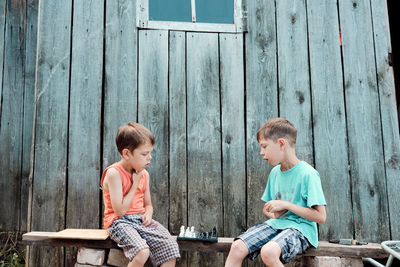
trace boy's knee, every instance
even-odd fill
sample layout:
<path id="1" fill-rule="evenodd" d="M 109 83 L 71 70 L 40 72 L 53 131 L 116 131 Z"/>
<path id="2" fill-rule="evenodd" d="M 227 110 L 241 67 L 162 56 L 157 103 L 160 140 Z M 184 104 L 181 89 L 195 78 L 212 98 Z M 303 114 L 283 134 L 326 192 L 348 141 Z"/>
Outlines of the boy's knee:
<path id="1" fill-rule="evenodd" d="M 144 264 L 147 260 L 149 258 L 150 252 L 148 248 L 141 250 L 136 254 L 136 255 L 133 260 L 139 263 Z"/>
<path id="2" fill-rule="evenodd" d="M 249 251 L 245 243 L 240 239 L 236 240 L 232 243 L 230 251 L 236 254 L 236 255 L 239 254 L 245 256 L 249 253 Z"/>
<path id="3" fill-rule="evenodd" d="M 261 248 L 260 254 L 263 262 L 268 266 L 268 265 L 272 265 L 277 261 L 279 260 L 281 252 L 280 246 L 277 243 L 273 242 L 269 242 Z"/>

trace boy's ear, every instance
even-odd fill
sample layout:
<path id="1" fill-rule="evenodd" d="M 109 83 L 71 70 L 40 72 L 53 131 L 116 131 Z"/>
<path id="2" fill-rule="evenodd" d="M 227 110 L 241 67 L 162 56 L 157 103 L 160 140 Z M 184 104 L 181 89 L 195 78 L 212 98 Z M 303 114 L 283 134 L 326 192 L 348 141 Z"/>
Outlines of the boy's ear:
<path id="1" fill-rule="evenodd" d="M 281 148 L 285 148 L 285 147 L 287 144 L 287 140 L 283 138 L 278 138 L 278 140 L 277 141 Z"/>
<path id="2" fill-rule="evenodd" d="M 121 153 L 123 158 L 125 158 L 129 157 L 129 151 L 130 153 L 129 149 L 125 148 L 121 151 L 123 152 Z"/>

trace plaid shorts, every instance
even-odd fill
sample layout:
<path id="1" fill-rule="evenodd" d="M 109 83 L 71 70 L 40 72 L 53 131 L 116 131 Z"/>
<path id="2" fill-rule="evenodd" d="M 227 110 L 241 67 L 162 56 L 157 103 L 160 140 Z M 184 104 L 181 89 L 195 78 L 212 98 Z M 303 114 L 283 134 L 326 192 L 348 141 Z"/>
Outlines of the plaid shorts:
<path id="1" fill-rule="evenodd" d="M 125 256 L 131 261 L 132 261 L 139 251 L 144 249 L 149 248 L 150 252 L 150 258 L 153 263 L 158 266 L 165 262 L 173 259 L 180 258 L 179 248 L 177 242 L 170 234 L 167 229 L 158 222 L 154 220 L 147 227 L 142 225 L 141 214 L 134 214 L 132 215 L 126 215 L 115 220 L 108 229 L 108 232 L 111 239 L 117 243 L 119 247 L 123 248 Z"/>
<path id="2" fill-rule="evenodd" d="M 250 228 L 245 232 L 240 235 L 234 240 L 241 239 L 245 243 L 248 248 L 250 252 L 248 256 L 253 261 L 260 253 L 261 248 L 270 241 L 273 241 L 279 244 L 282 252 L 280 258 L 283 264 L 285 264 L 289 262 L 295 258 L 297 254 L 303 253 L 306 249 L 310 247 L 308 240 L 304 237 L 302 233 L 295 229 L 291 228 L 280 230 L 278 230 L 272 227 L 265 222 L 257 224 Z"/>

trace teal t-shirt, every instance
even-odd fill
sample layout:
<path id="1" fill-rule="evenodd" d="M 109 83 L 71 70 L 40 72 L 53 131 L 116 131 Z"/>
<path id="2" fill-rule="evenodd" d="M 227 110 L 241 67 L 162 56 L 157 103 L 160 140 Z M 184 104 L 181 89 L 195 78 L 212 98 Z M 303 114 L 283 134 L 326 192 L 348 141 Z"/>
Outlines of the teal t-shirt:
<path id="1" fill-rule="evenodd" d="M 299 206 L 310 208 L 315 205 L 326 205 L 326 203 L 321 184 L 319 173 L 310 165 L 303 161 L 301 161 L 289 170 L 282 172 L 280 168 L 282 165 L 278 165 L 273 168 L 270 173 L 265 191 L 261 199 L 266 202 L 273 200 L 282 200 L 291 202 Z M 288 211 L 279 218 L 277 219 L 270 219 L 266 221 L 268 224 L 276 229 L 294 228 L 298 230 L 305 236 L 312 246 L 316 248 L 318 245 L 318 236 L 317 223 L 306 219 Z"/>

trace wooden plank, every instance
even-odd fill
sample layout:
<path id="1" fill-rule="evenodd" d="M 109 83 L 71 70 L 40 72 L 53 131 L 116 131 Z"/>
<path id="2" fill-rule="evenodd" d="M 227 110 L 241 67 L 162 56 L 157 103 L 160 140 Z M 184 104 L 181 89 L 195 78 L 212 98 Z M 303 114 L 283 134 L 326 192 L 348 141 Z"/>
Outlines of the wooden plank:
<path id="1" fill-rule="evenodd" d="M 169 215 L 169 231 L 174 234 L 179 234 L 181 225 L 187 226 L 188 205 L 187 192 L 187 150 L 186 111 L 186 32 L 170 31 L 169 38 L 169 130 L 169 179 L 170 184 L 169 193 L 170 208 Z M 187 253 L 181 253 L 181 258 L 179 262 L 179 266 L 188 266 L 187 257 Z"/>
<path id="2" fill-rule="evenodd" d="M 387 188 L 387 194 L 389 209 L 390 221 L 391 239 L 396 240 L 400 239 L 400 204 L 400 197 L 398 191 L 400 187 L 400 141 L 395 89 L 393 67 L 389 65 L 389 60 L 388 56 L 392 51 L 390 43 L 389 23 L 388 18 L 387 4 L 385 1 L 371 1 L 374 36 L 374 42 L 377 71 L 380 106 L 384 152 L 385 165 Z"/>
<path id="3" fill-rule="evenodd" d="M 389 229 L 388 205 L 387 201 L 382 137 L 381 121 L 379 107 L 379 98 L 377 85 L 371 17 L 370 1 L 361 0 L 359 1 L 339 1 L 339 8 L 342 39 L 344 80 L 345 86 L 346 108 L 348 131 L 350 168 L 352 183 L 353 212 L 355 224 L 355 238 L 359 240 L 374 241 L 388 240 L 390 238 Z"/>
<path id="4" fill-rule="evenodd" d="M 245 36 L 246 82 L 246 128 L 247 158 L 246 162 L 247 172 L 247 227 L 250 227 L 257 223 L 264 221 L 265 217 L 262 213 L 263 202 L 260 200 L 267 183 L 267 178 L 271 167 L 264 162 L 259 154 L 260 150 L 256 137 L 256 133 L 263 123 L 270 119 L 278 116 L 277 70 L 276 46 L 275 1 L 271 0 L 258 0 L 256 1 L 247 1 L 248 21 L 248 32 Z"/>
<path id="5" fill-rule="evenodd" d="M 172 233 L 179 234 L 181 224 L 187 226 L 187 161 L 186 155 L 187 151 L 186 147 L 187 143 L 186 122 L 186 61 L 186 38 L 184 32 L 171 31 L 169 38 L 169 110 L 169 153 L 170 157 L 169 166 L 170 188 L 169 193 L 170 199 L 169 228 Z"/>
<path id="6" fill-rule="evenodd" d="M 0 229 L 3 231 L 18 231 L 20 226 L 21 184 L 22 151 L 23 131 L 23 106 L 24 88 L 24 72 L 25 50 L 25 18 L 26 6 L 23 0 L 17 1 L 8 1 L 6 7 L 7 20 L 5 25 L 4 40 L 4 56 L 3 83 L 0 116 L 0 153 L 1 157 L 0 164 L 0 186 L 1 190 L 0 199 L 1 203 L 9 203 L 6 205 L 0 205 L 0 213 L 8 216 L 1 216 L 0 223 Z"/>
<path id="7" fill-rule="evenodd" d="M 115 139 L 118 128 L 126 123 L 137 121 L 137 28 L 133 26 L 136 18 L 136 5 L 134 1 L 106 1 L 105 57 L 104 98 L 103 145 L 103 168 L 104 168 L 119 160 L 120 156 L 115 145 Z"/>
<path id="8" fill-rule="evenodd" d="M 307 41 L 307 30 L 306 9 L 305 0 L 299 1 L 276 1 L 277 9 L 277 25 L 278 61 L 279 99 L 279 105 L 280 117 L 284 117 L 294 124 L 298 131 L 296 147 L 296 153 L 299 159 L 307 162 L 313 165 L 312 121 L 309 71 Z"/>
<path id="9" fill-rule="evenodd" d="M 307 4 L 309 42 L 312 103 L 315 156 L 315 167 L 319 171 L 324 192 L 327 203 L 327 222 L 319 227 L 319 238 L 326 240 L 353 237 L 353 229 L 351 195 L 351 186 L 349 174 L 346 125 L 341 57 L 339 33 L 338 15 L 336 3 L 332 1 L 312 1 Z"/>
<path id="10" fill-rule="evenodd" d="M 221 133 L 220 110 L 219 69 L 218 38 L 218 34 L 206 33 L 187 33 L 187 102 L 188 166 L 188 224 L 207 232 L 215 226 L 220 234 L 223 230 L 222 184 L 221 169 Z M 205 254 L 193 253 L 189 257 L 189 266 L 201 262 L 203 266 L 209 266 L 222 265 L 222 255 L 213 256 Z"/>
<path id="11" fill-rule="evenodd" d="M 219 34 L 220 54 L 221 107 L 222 141 L 223 205 L 224 213 L 224 219 L 223 236 L 236 236 L 247 229 L 246 220 L 246 180 L 245 157 L 245 116 L 244 79 L 243 34 Z"/>
<path id="12" fill-rule="evenodd" d="M 72 39 L 72 54 L 70 100 L 68 164 L 68 188 L 66 218 L 66 228 L 99 228 L 99 189 L 100 165 L 100 136 L 103 59 L 103 12 L 104 0 L 88 1 L 80 1 L 74 1 L 73 17 L 74 27 Z"/>
<path id="13" fill-rule="evenodd" d="M 368 257 L 377 258 L 386 258 L 389 254 L 383 250 L 380 244 L 376 243 L 370 243 L 366 245 L 343 245 L 330 243 L 326 241 L 319 241 L 318 247 L 317 249 L 313 248 L 308 249 L 306 253 L 305 253 L 300 256 L 327 256 L 353 258 Z M 54 232 L 29 232 L 22 236 L 23 243 L 30 245 L 51 246 L 75 246 L 84 247 L 107 248 L 117 248 L 117 244 L 109 239 L 103 240 L 85 239 L 78 239 L 74 240 L 70 239 L 57 239 L 51 238 L 54 234 Z M 217 242 L 213 243 L 197 241 L 179 240 L 177 241 L 181 251 L 217 252 L 229 252 L 232 243 L 234 238 L 228 237 L 220 237 Z M 178 237 L 174 236 L 172 237 L 175 239 Z"/>
<path id="14" fill-rule="evenodd" d="M 248 32 L 245 36 L 245 40 L 246 96 L 246 160 L 247 182 L 247 228 L 266 220 L 262 212 L 263 204 L 261 197 L 267 183 L 267 178 L 271 169 L 271 165 L 265 164 L 260 155 L 260 148 L 256 138 L 256 133 L 263 123 L 270 119 L 278 116 L 277 64 L 276 23 L 276 12 L 275 1 L 271 0 L 246 0 Z M 247 260 L 248 266 L 262 266 L 263 264 L 259 256 L 255 262 Z"/>
<path id="15" fill-rule="evenodd" d="M 2 101 L 2 94 L 4 65 L 4 44 L 5 46 L 4 34 L 6 22 L 6 1 L 1 1 L 0 4 L 0 109 L 1 111 Z"/>
<path id="16" fill-rule="evenodd" d="M 168 226 L 169 199 L 168 180 L 168 31 L 163 30 L 159 31 L 147 30 L 149 31 L 139 31 L 139 72 L 138 76 L 139 82 L 138 92 L 139 96 L 138 109 L 138 121 L 150 130 L 151 130 L 156 140 L 156 144 L 152 153 L 153 159 L 148 170 L 150 174 L 150 180 L 151 194 L 154 210 L 153 218 L 165 226 Z"/>
<path id="17" fill-rule="evenodd" d="M 74 239 L 93 240 L 106 240 L 109 236 L 107 230 L 103 229 L 78 229 L 68 228 L 61 231 L 56 232 L 50 235 L 49 234 L 49 238 L 68 239 Z"/>
<path id="18" fill-rule="evenodd" d="M 36 59 L 37 37 L 38 9 L 38 0 L 26 0 L 27 8 L 26 22 L 25 61 L 25 73 L 24 96 L 24 106 L 23 129 L 22 163 L 21 197 L 21 202 L 20 215 L 21 219 L 20 230 L 26 232 L 28 228 L 27 223 L 28 208 L 29 198 L 28 200 L 30 183 L 29 176 L 31 164 L 31 157 L 32 135 L 34 119 L 33 120 L 34 108 L 35 74 L 36 70 Z"/>
<path id="19" fill-rule="evenodd" d="M 68 2 L 59 3 L 55 1 L 41 0 L 39 4 L 38 27 L 38 47 L 36 71 L 36 81 L 35 96 L 36 106 L 34 171 L 31 230 L 38 230 L 55 231 L 64 229 L 66 180 L 68 110 L 69 94 L 70 46 L 72 5 Z M 29 261 L 30 266 L 63 266 L 63 251 L 59 249 L 33 249 Z"/>

